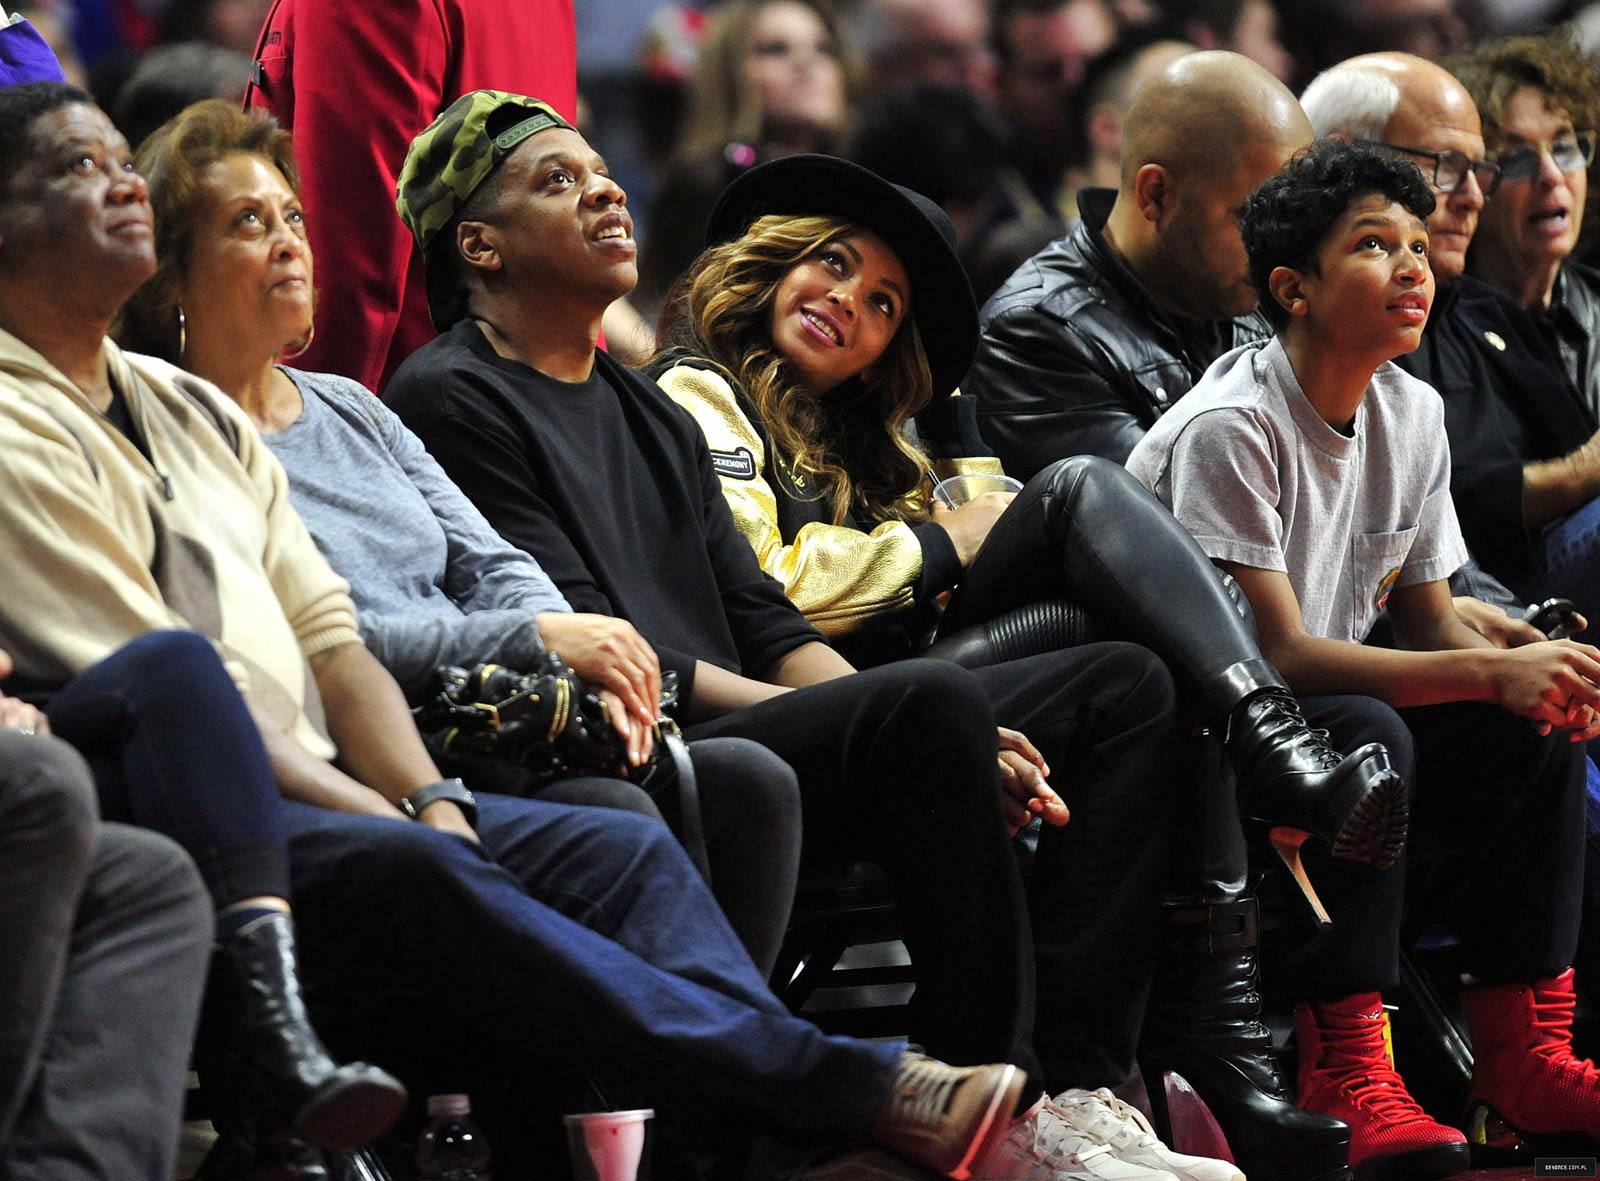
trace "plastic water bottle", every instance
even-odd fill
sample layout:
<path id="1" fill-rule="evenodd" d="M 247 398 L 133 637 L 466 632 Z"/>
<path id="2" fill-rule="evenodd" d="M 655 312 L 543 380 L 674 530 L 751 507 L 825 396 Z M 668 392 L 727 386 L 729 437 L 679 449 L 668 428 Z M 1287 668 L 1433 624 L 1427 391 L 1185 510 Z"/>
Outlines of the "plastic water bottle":
<path id="1" fill-rule="evenodd" d="M 427 1106 L 429 1122 L 418 1141 L 415 1158 L 417 1181 L 491 1181 L 491 1154 L 486 1140 L 470 1118 L 469 1097 L 460 1093 L 430 1096 Z"/>

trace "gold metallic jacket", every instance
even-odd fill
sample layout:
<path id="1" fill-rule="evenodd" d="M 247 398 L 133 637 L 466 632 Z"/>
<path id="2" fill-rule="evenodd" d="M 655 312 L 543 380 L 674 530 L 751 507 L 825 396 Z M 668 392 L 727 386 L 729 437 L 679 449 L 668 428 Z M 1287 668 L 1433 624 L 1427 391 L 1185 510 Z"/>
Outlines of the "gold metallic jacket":
<path id="1" fill-rule="evenodd" d="M 847 635 L 869 622 L 916 605 L 915 588 L 923 566 L 923 548 L 910 526 L 900 521 L 883 522 L 870 530 L 812 520 L 786 538 L 781 527 L 780 497 L 793 501 L 793 494 L 772 479 L 766 433 L 756 427 L 730 381 L 720 372 L 680 363 L 657 378 L 665 392 L 693 415 L 705 435 L 725 495 L 739 529 L 753 546 L 763 570 L 778 580 L 804 617 L 828 637 Z M 989 457 L 934 460 L 937 475 L 1000 472 L 999 460 Z"/>

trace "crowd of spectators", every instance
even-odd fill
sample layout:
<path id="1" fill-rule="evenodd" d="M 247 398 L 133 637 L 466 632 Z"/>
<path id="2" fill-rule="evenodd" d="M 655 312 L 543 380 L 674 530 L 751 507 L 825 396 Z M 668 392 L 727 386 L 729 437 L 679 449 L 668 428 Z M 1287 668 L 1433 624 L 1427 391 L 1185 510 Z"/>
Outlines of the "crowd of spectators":
<path id="1" fill-rule="evenodd" d="M 650 6 L 619 0 L 30 0 L 0 14 L 0 647 L 0 943 L 0 1177 L 43 1178 L 74 1155 L 113 1175 L 168 1177 L 190 1043 L 220 1134 L 212 1175 L 327 1179 L 332 1153 L 373 1143 L 441 1079 L 477 1090 L 514 1169 L 549 1149 L 521 1112 L 570 1110 L 584 1092 L 662 1107 L 670 1173 L 909 1170 L 1023 1181 L 1380 1181 L 1600 1144 L 1600 1070 L 1570 1050 L 1580 987 L 1600 973 L 1600 650 L 1569 639 L 1600 615 L 1600 293 L 1588 179 L 1600 125 L 1600 4 L 1573 0 L 743 0 Z M 825 1035 L 769 990 L 802 865 L 880 862 L 917 975 L 907 1047 Z M 544 784 L 426 745 L 411 717 L 440 665 L 529 667 L 555 652 L 591 687 L 624 750 L 612 774 Z M 1424 1109 L 1396 1068 L 1384 1003 L 1420 921 L 1450 928 L 1477 1065 L 1457 1111 Z M 1276 937 L 1273 997 L 1293 1006 L 1299 1075 L 1286 1086 L 1263 1015 L 1251 831 L 1316 920 Z M 1186 1076 L 1221 1126 L 1217 1160 L 1178 1153 L 1161 1086 L 1149 1087 L 1157 1127 L 1125 1102 L 1136 1064 Z M 642 783 L 667 692 L 694 771 L 671 806 Z M 941 477 L 1005 472 L 1025 487 L 946 505 Z M 714 1124 L 736 1110 L 769 1140 Z"/>
<path id="2" fill-rule="evenodd" d="M 817 150 L 842 153 L 940 200 L 961 231 L 980 301 L 1074 212 L 1077 188 L 1105 181 L 1107 161 L 1114 163 L 1118 116 L 1138 82 L 1168 51 L 1142 52 L 1159 43 L 1234 50 L 1256 61 L 1297 91 L 1325 68 L 1360 53 L 1394 49 L 1434 60 L 1483 39 L 1570 20 L 1585 38 L 1600 40 L 1600 6 L 1569 0 L 1076 0 L 732 0 L 717 4 L 637 4 L 627 0 L 600 0 L 575 6 L 580 124 L 628 185 L 641 242 L 641 284 L 633 303 L 652 323 L 670 283 L 692 257 L 713 197 L 727 181 L 760 161 L 791 152 Z M 269 0 L 29 0 L 12 10 L 29 17 L 57 52 L 69 81 L 87 86 L 133 144 L 191 100 L 242 95 Z"/>

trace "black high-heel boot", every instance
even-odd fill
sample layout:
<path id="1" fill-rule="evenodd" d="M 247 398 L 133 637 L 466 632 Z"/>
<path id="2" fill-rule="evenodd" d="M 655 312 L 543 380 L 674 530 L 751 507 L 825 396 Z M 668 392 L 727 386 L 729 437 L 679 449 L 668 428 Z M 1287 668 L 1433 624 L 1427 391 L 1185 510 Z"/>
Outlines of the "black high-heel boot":
<path id="1" fill-rule="evenodd" d="M 1304 890 L 1310 890 L 1299 862 L 1299 847 L 1309 835 L 1326 842 L 1334 856 L 1383 868 L 1393 865 L 1405 847 L 1410 799 L 1382 744 L 1370 743 L 1345 756 L 1329 746 L 1326 733 L 1309 727 L 1296 700 L 1265 660 L 1248 660 L 1228 667 L 1207 690 L 1211 700 L 1229 701 L 1226 745 L 1238 776 L 1240 813 L 1267 826 L 1271 845 Z"/>
<path id="2" fill-rule="evenodd" d="M 1348 1165 L 1349 1131 L 1343 1122 L 1296 1108 L 1279 1072 L 1269 1033 L 1260 1020 L 1261 999 L 1257 990 L 1257 903 L 1253 897 L 1226 903 L 1170 906 L 1166 909 L 1163 953 L 1145 1023 L 1139 1059 L 1160 1135 L 1170 1143 L 1172 1130 L 1162 1082 L 1163 1071 L 1175 1071 L 1191 1084 L 1218 1122 L 1239 1166 L 1252 1181 L 1352 1181 Z"/>
<path id="3" fill-rule="evenodd" d="M 212 985 L 216 995 L 223 1102 L 230 1119 L 248 1139 L 260 1144 L 285 1133 L 318 1149 L 362 1148 L 388 1129 L 401 1114 L 408 1096 L 404 1087 L 384 1070 L 362 1063 L 336 1064 L 312 1029 L 299 987 L 291 916 L 276 912 L 254 920 L 218 944 L 213 960 Z"/>

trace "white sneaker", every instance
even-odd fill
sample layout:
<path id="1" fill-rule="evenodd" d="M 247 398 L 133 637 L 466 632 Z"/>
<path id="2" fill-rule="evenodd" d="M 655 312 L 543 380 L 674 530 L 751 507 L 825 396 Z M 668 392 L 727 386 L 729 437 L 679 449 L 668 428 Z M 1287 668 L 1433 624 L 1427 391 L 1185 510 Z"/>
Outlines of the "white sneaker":
<path id="1" fill-rule="evenodd" d="M 1101 1088 L 1094 1091 L 1075 1089 L 1065 1091 L 1048 1102 L 1068 1125 L 1099 1142 L 1106 1144 L 1117 1159 L 1151 1169 L 1164 1170 L 1182 1181 L 1245 1181 L 1244 1174 L 1233 1164 L 1215 1159 L 1184 1155 L 1171 1150 L 1159 1140 L 1142 1112 L 1118 1098 L 1109 1090 Z"/>
<path id="2" fill-rule="evenodd" d="M 1117 1158 L 1108 1144 L 1069 1125 L 1046 1095 L 1024 1114 L 1013 1121 L 972 1165 L 972 1178 L 999 1181 L 1179 1181 L 1172 1173 Z"/>

